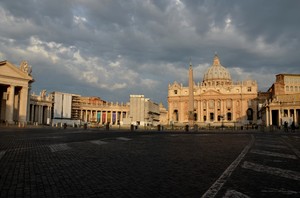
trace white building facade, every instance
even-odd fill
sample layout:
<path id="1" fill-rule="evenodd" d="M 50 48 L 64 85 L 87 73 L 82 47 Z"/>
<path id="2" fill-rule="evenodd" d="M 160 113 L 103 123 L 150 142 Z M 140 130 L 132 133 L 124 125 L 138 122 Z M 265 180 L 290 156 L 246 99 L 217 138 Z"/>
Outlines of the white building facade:
<path id="1" fill-rule="evenodd" d="M 159 105 L 155 103 L 148 98 L 147 97 L 146 99 L 144 95 L 130 95 L 130 102 L 129 107 L 130 105 L 129 117 L 130 118 L 126 119 L 126 124 L 132 124 L 138 126 L 157 126 L 160 122 L 159 118 L 160 114 L 160 109 Z"/>

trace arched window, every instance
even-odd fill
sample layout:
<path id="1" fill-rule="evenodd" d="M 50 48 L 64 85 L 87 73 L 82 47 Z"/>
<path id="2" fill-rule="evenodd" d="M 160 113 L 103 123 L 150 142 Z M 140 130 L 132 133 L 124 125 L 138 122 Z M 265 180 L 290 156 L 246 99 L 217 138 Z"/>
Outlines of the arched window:
<path id="1" fill-rule="evenodd" d="M 251 108 L 250 107 L 247 111 L 247 120 L 253 120 L 253 109 Z"/>
<path id="2" fill-rule="evenodd" d="M 173 115 L 173 119 L 176 121 L 178 121 L 178 110 L 174 110 Z"/>

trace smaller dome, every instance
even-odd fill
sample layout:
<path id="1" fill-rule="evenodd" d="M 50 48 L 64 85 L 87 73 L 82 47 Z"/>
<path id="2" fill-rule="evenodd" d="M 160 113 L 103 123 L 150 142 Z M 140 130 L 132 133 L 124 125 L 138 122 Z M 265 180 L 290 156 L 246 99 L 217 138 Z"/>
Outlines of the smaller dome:
<path id="1" fill-rule="evenodd" d="M 217 55 L 215 55 L 212 66 L 208 68 L 208 69 L 204 75 L 204 77 L 203 81 L 219 80 L 224 81 L 231 81 L 231 76 L 228 70 L 220 64 L 220 61 Z"/>

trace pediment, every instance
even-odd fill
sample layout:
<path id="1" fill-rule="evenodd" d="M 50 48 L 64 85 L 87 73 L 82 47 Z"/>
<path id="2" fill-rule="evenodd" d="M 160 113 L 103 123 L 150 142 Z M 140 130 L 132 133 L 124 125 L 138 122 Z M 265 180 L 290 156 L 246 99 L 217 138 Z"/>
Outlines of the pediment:
<path id="1" fill-rule="evenodd" d="M 214 90 L 207 90 L 206 92 L 201 95 L 205 95 L 203 96 L 208 95 L 212 96 L 213 94 L 213 96 L 220 95 L 224 95 L 219 92 Z"/>
<path id="2" fill-rule="evenodd" d="M 181 88 L 181 85 L 177 82 L 176 81 L 168 87 L 170 88 L 168 89 L 177 89 Z"/>
<path id="3" fill-rule="evenodd" d="M 34 80 L 33 79 L 31 76 L 24 72 L 20 70 L 21 69 L 15 66 L 11 63 L 7 61 L 3 61 L 1 62 L 0 63 L 0 76 L 10 78 L 20 79 L 30 81 Z"/>

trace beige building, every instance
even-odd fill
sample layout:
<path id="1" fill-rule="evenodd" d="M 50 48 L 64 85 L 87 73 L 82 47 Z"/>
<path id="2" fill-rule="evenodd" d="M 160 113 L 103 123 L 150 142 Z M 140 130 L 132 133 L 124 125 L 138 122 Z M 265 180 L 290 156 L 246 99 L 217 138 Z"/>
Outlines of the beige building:
<path id="1" fill-rule="evenodd" d="M 193 85 L 185 86 L 179 83 L 175 82 L 168 87 L 168 111 L 170 124 L 181 125 L 191 123 L 190 117 L 192 116 L 193 121 L 192 123 L 201 126 L 205 126 L 209 125 L 218 126 L 224 125 L 229 126 L 237 126 L 247 124 L 257 123 L 257 83 L 252 80 L 247 80 L 240 82 L 235 82 L 231 79 L 231 75 L 225 67 L 221 65 L 219 58 L 216 54 L 213 59 L 213 63 L 204 74 L 202 82 L 193 83 Z M 192 65 L 190 65 L 189 74 L 189 82 L 193 78 Z M 191 89 L 194 93 L 189 93 Z"/>
<path id="2" fill-rule="evenodd" d="M 76 94 L 65 93 L 59 92 L 51 92 L 53 105 L 52 116 L 52 124 L 56 125 L 59 124 L 65 123 L 69 125 L 80 125 L 85 123 L 89 123 L 90 125 L 95 127 L 104 125 L 108 124 L 113 125 L 123 125 L 123 119 L 127 118 L 129 113 L 129 104 L 107 102 L 98 97 L 93 97 L 83 96 Z"/>
<path id="3" fill-rule="evenodd" d="M 22 62 L 19 67 L 17 67 L 11 63 L 7 61 L 0 61 L 0 103 L 1 101 L 0 110 L 0 119 L 2 123 L 13 124 L 19 124 L 21 127 L 27 123 L 27 115 L 29 100 L 29 92 L 31 84 L 34 81 L 31 75 L 31 68 L 26 61 Z"/>
<path id="4" fill-rule="evenodd" d="M 300 74 L 276 74 L 276 80 L 274 84 L 269 88 L 268 92 L 268 97 L 265 101 L 263 105 L 262 112 L 263 121 L 266 126 L 276 126 L 281 127 L 286 121 L 290 126 L 293 121 L 297 127 L 299 126 L 300 120 Z"/>
<path id="5" fill-rule="evenodd" d="M 155 103 L 148 98 L 145 98 L 144 95 L 130 95 L 130 102 L 129 106 L 130 106 L 129 116 L 126 120 L 125 124 L 132 124 L 136 126 L 157 126 L 159 123 L 160 113 L 160 109 L 159 105 Z"/>
<path id="6" fill-rule="evenodd" d="M 107 102 L 98 97 L 85 97 L 77 95 L 78 96 L 73 96 L 72 101 L 72 119 L 78 119 L 82 122 L 88 122 L 93 123 L 97 125 L 103 125 L 107 124 L 114 125 L 123 125 L 124 123 L 124 119 L 128 118 L 129 112 L 129 105 L 124 103 L 117 103 Z"/>

